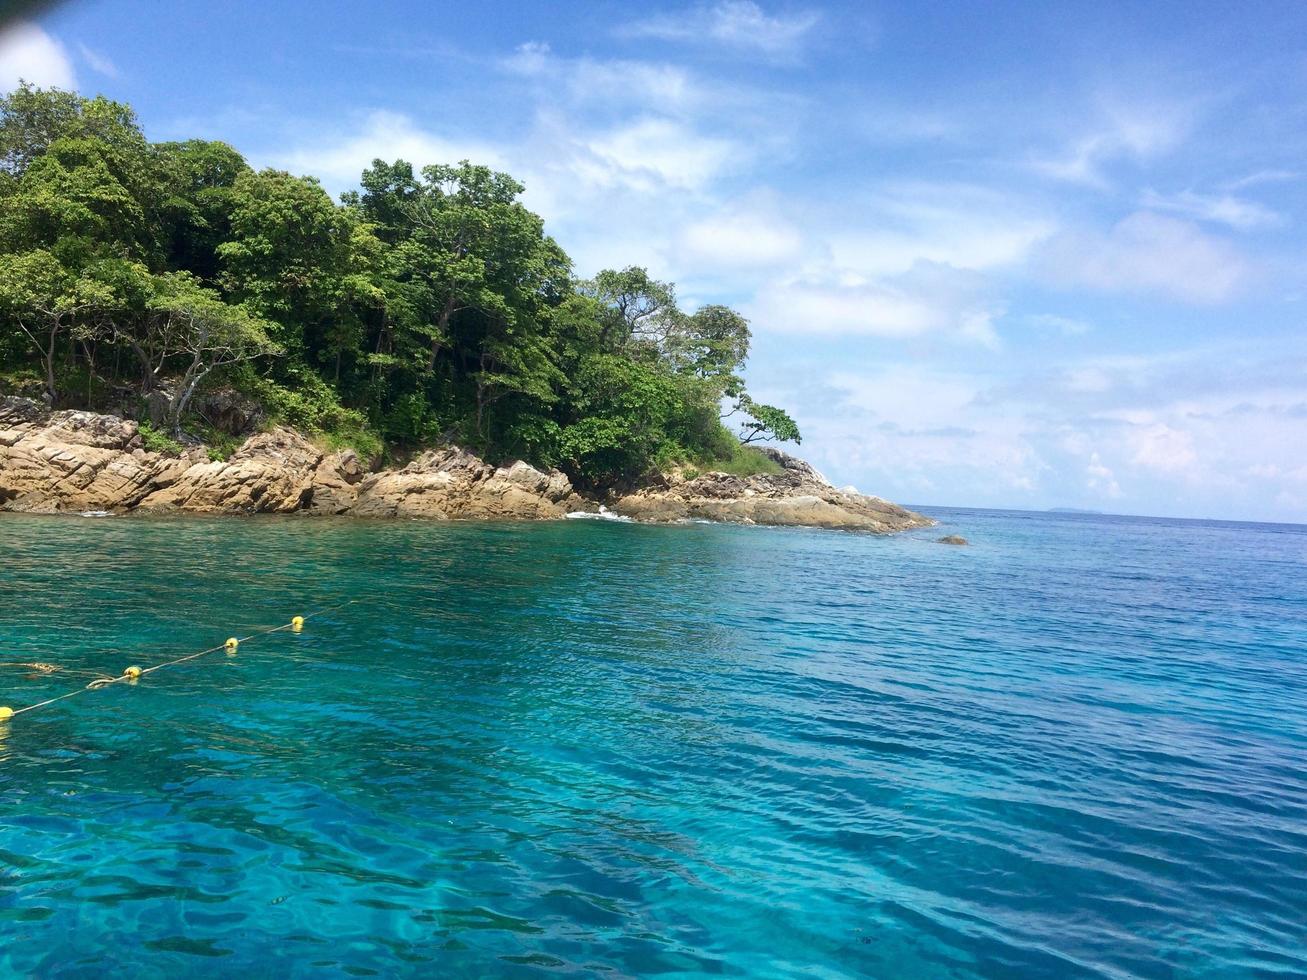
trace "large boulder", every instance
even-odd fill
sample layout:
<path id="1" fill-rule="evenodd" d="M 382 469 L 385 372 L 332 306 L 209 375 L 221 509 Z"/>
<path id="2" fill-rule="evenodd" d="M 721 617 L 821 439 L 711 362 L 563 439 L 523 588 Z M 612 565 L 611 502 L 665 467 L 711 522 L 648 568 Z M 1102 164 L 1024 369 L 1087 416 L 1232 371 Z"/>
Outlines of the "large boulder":
<path id="1" fill-rule="evenodd" d="M 318 463 L 312 475 L 313 492 L 307 508 L 315 514 L 336 515 L 348 513 L 356 504 L 359 485 L 366 475 L 356 454 L 352 449 L 340 452 L 323 456 Z"/>
<path id="2" fill-rule="evenodd" d="M 277 428 L 251 437 L 228 460 L 195 462 L 167 486 L 147 495 L 138 503 L 142 509 L 159 510 L 175 509 L 204 512 L 251 513 L 259 512 L 286 513 L 304 509 L 313 498 L 313 477 L 324 455 L 304 437 L 287 428 Z"/>
<path id="3" fill-rule="evenodd" d="M 26 398 L 0 398 L 0 509 L 33 512 L 76 511 L 132 507 L 151 490 L 161 469 L 158 457 L 143 450 L 136 423 L 111 416 L 75 411 L 45 412 L 42 406 Z"/>
<path id="4" fill-rule="evenodd" d="M 520 460 L 497 468 L 457 445 L 425 452 L 400 470 L 385 471 L 366 477 L 359 486 L 353 513 L 360 516 L 381 517 L 403 516 L 442 519 L 554 519 L 583 504 L 566 476 L 556 471 L 543 472 Z"/>

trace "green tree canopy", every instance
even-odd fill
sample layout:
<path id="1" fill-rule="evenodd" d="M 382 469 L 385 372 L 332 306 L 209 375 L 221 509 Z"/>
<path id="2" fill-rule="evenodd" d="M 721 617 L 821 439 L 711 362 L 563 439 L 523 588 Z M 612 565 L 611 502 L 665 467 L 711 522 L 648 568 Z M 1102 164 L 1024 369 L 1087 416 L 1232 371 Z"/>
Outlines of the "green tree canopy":
<path id="1" fill-rule="evenodd" d="M 681 310 L 674 285 L 637 266 L 603 270 L 586 280 L 573 279 L 570 260 L 522 199 L 524 187 L 511 176 L 467 161 L 416 168 L 407 160 L 373 161 L 357 187 L 335 202 L 314 178 L 252 168 L 225 143 L 201 140 L 153 143 L 145 138 L 129 106 L 25 85 L 0 100 L 0 377 L 36 377 L 51 401 L 139 413 L 163 406 L 168 424 L 180 433 L 201 389 L 222 383 L 260 401 L 273 417 L 370 443 L 412 448 L 445 439 L 460 439 L 493 456 L 521 455 L 537 463 L 562 465 L 580 484 L 599 488 L 637 477 L 654 467 L 730 460 L 744 441 L 798 439 L 798 429 L 782 409 L 752 402 L 741 377 L 751 341 L 747 320 L 724 305 Z M 747 420 L 738 439 L 720 422 L 722 399 L 731 399 Z"/>

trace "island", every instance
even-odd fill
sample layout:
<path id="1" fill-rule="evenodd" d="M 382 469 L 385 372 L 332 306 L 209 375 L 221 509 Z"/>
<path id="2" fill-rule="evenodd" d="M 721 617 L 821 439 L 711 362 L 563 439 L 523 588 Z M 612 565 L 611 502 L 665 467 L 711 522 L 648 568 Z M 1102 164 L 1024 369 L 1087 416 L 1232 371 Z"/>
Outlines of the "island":
<path id="1" fill-rule="evenodd" d="M 745 317 L 722 304 L 682 310 L 674 286 L 633 265 L 576 278 L 569 258 L 520 199 L 525 188 L 509 175 L 467 162 L 422 167 L 377 159 L 336 202 L 314 178 L 251 168 L 234 148 L 216 141 L 150 142 L 126 104 L 23 84 L 0 104 L 0 509 L 27 512 L 104 511 L 296 512 L 377 517 L 548 519 L 601 512 L 646 521 L 712 520 L 894 532 L 934 522 L 887 501 L 836 488 L 803 461 L 759 442 L 802 442 L 798 425 L 784 409 L 751 398 L 742 376 L 752 337 Z"/>

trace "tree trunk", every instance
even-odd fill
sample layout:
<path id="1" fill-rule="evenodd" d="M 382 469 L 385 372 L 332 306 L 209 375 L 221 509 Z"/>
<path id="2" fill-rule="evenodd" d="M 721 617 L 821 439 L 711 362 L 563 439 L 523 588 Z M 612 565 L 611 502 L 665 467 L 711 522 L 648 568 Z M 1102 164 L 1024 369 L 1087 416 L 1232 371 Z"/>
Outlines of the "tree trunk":
<path id="1" fill-rule="evenodd" d="M 88 375 L 86 387 L 86 406 L 89 411 L 93 406 L 94 357 L 89 341 L 83 341 L 82 345 L 87 367 Z"/>
<path id="2" fill-rule="evenodd" d="M 175 438 L 181 436 L 180 420 L 197 386 L 208 372 L 207 368 L 201 372 L 202 363 L 201 354 L 197 351 L 194 355 L 191 363 L 180 381 L 168 407 L 168 413 L 171 430 Z"/>
<path id="3" fill-rule="evenodd" d="M 456 306 L 456 299 L 452 295 L 448 298 L 438 321 L 438 335 L 432 338 L 428 367 L 428 371 L 434 371 L 437 355 L 443 343 L 443 339 L 447 333 L 448 325 Z"/>
<path id="4" fill-rule="evenodd" d="M 51 325 L 48 345 L 44 351 L 44 362 L 46 373 L 47 390 L 52 408 L 57 404 L 57 395 L 55 382 L 54 367 L 55 349 L 59 325 L 57 321 Z"/>

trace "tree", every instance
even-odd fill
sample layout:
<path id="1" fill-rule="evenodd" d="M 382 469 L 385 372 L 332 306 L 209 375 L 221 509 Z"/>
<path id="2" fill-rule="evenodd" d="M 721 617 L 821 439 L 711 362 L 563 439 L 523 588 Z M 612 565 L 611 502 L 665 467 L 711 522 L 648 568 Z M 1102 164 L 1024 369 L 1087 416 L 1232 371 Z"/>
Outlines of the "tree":
<path id="1" fill-rule="evenodd" d="M 667 426 L 677 410 L 679 393 L 674 379 L 653 365 L 636 362 L 618 355 L 598 354 L 585 359 L 572 382 L 571 409 L 575 416 L 561 429 L 559 455 L 568 474 L 582 486 L 602 486 L 643 475 L 668 444 Z"/>
<path id="2" fill-rule="evenodd" d="M 743 366 L 748 354 L 751 336 L 747 319 L 728 307 L 708 304 L 684 319 L 670 341 L 670 358 L 678 370 L 720 385 L 721 394 L 736 395 L 742 387 L 742 381 L 736 374 Z"/>
<path id="3" fill-rule="evenodd" d="M 793 441 L 801 444 L 800 430 L 792 418 L 782 409 L 754 401 L 745 393 L 739 399 L 733 411 L 742 411 L 749 419 L 741 426 L 740 441 L 746 445 L 756 441 Z"/>
<path id="4" fill-rule="evenodd" d="M 603 270 L 592 279 L 578 283 L 577 287 L 580 292 L 595 299 L 600 305 L 600 347 L 607 352 L 618 351 L 634 343 L 661 351 L 683 317 L 676 305 L 674 285 L 650 278 L 646 269 L 632 266 L 619 270 Z"/>
<path id="5" fill-rule="evenodd" d="M 337 207 L 315 179 L 295 177 L 282 171 L 241 172 L 232 184 L 231 238 L 215 248 L 223 270 L 219 279 L 229 296 L 269 322 L 274 340 L 294 359 L 305 359 L 316 353 L 338 368 L 346 349 L 356 351 L 360 310 L 379 302 L 370 274 L 368 257 L 372 252 L 370 235 L 350 209 Z"/>
<path id="6" fill-rule="evenodd" d="M 190 140 L 156 145 L 156 161 L 165 188 L 162 206 L 169 265 L 192 273 L 212 284 L 217 282 L 220 271 L 218 245 L 231 238 L 231 218 L 238 202 L 235 186 L 240 177 L 252 172 L 243 157 L 229 145 L 218 141 Z"/>
<path id="7" fill-rule="evenodd" d="M 55 89 L 41 90 L 24 85 L 0 101 L 0 173 L 8 178 L 0 183 L 6 205 L 0 213 L 0 250 L 46 248 L 73 268 L 89 258 L 109 254 L 128 255 L 157 264 L 162 261 L 161 183 L 153 149 L 143 135 L 130 108 L 103 98 L 87 99 Z"/>
<path id="8" fill-rule="evenodd" d="M 189 274 L 177 273 L 160 278 L 150 304 L 151 346 L 166 360 L 175 358 L 182 372 L 167 407 L 167 421 L 175 435 L 180 435 L 181 421 L 196 390 L 214 370 L 277 351 L 277 347 L 268 336 L 268 323 L 252 315 L 244 306 L 224 303 L 214 291 L 203 287 Z"/>
<path id="9" fill-rule="evenodd" d="M 44 371 L 47 396 L 52 404 L 58 400 L 55 375 L 55 356 L 59 338 L 102 297 L 92 284 L 80 279 L 46 250 L 37 250 L 16 254 L 0 254 L 0 311 L 17 326 L 40 355 Z"/>
<path id="10" fill-rule="evenodd" d="M 132 108 L 103 97 L 83 98 L 76 93 L 56 88 L 42 89 L 24 83 L 0 100 L 0 170 L 19 177 L 32 162 L 43 156 L 56 141 L 67 138 L 91 140 L 119 161 L 142 157 L 149 149 Z"/>
<path id="11" fill-rule="evenodd" d="M 363 177 L 364 194 L 346 200 L 377 228 L 379 238 L 393 243 L 381 290 L 387 295 L 386 334 L 379 336 L 373 363 L 413 373 L 430 391 L 441 357 L 456 399 L 467 386 L 473 436 L 482 441 L 489 436 L 487 414 L 492 405 L 512 396 L 534 412 L 553 401 L 561 377 L 555 364 L 556 354 L 546 334 L 546 311 L 568 291 L 568 259 L 543 231 L 543 222 L 518 201 L 523 186 L 509 176 L 465 161 L 455 166 L 428 166 L 416 180 L 408 163 L 376 161 Z"/>

